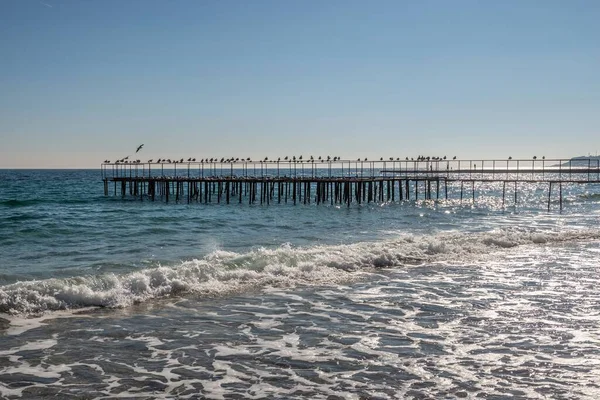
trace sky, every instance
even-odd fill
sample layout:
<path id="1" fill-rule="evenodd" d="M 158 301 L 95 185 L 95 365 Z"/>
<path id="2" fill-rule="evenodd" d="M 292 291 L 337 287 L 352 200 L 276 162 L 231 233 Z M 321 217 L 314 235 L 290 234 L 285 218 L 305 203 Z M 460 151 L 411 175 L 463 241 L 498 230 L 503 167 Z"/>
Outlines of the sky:
<path id="1" fill-rule="evenodd" d="M 129 156 L 143 160 L 162 158 L 274 158 L 288 156 L 338 156 L 345 159 L 432 156 L 456 156 L 460 159 L 494 159 L 542 157 L 563 158 L 600 152 L 600 1 L 509 0 L 501 1 L 465 0 L 374 1 L 186 0 L 0 0 L 0 168 L 98 168 L 102 161 Z M 135 149 L 143 143 L 143 149 L 135 155 Z"/>

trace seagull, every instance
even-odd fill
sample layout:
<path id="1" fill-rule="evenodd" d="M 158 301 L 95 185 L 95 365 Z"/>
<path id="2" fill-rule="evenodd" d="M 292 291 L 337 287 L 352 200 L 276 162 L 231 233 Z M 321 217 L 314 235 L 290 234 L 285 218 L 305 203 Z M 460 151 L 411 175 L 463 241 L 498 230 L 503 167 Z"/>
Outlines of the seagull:
<path id="1" fill-rule="evenodd" d="M 140 151 L 144 145 L 145 144 L 142 144 L 138 146 L 136 150 L 136 153 Z"/>

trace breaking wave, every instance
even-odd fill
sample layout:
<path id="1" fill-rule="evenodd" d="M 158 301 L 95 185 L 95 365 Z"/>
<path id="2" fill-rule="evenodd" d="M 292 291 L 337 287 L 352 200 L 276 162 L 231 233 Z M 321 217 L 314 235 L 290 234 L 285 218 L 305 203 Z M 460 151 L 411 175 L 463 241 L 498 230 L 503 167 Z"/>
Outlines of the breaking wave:
<path id="1" fill-rule="evenodd" d="M 406 235 L 391 240 L 330 246 L 294 247 L 288 244 L 272 249 L 260 248 L 244 253 L 239 253 L 217 250 L 200 259 L 186 261 L 174 266 L 160 266 L 123 274 L 109 274 L 20 282 L 0 287 L 0 312 L 10 314 L 34 314 L 55 310 L 73 309 L 92 306 L 113 308 L 124 307 L 156 298 L 188 294 L 207 297 L 231 294 L 268 286 L 282 287 L 298 285 L 314 285 L 333 284 L 360 279 L 361 274 L 369 273 L 378 268 L 397 267 L 437 262 L 463 263 L 481 260 L 497 252 L 523 245 L 537 245 L 600 238 L 600 232 L 596 230 L 585 230 L 554 232 L 544 232 L 514 228 L 481 233 L 448 232 L 429 235 Z"/>

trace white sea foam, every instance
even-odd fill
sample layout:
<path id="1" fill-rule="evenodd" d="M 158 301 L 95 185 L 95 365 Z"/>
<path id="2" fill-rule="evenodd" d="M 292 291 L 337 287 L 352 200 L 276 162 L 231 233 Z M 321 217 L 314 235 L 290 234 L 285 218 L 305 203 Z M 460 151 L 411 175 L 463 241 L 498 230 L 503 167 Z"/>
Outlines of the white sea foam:
<path id="1" fill-rule="evenodd" d="M 437 262 L 464 263 L 487 257 L 492 253 L 517 246 L 530 245 L 536 246 L 568 241 L 598 239 L 600 234 L 597 230 L 579 230 L 555 232 L 541 232 L 529 229 L 503 229 L 481 233 L 447 232 L 430 235 L 403 235 L 392 240 L 331 246 L 296 247 L 285 245 L 272 249 L 258 248 L 246 253 L 239 253 L 217 250 L 200 259 L 183 262 L 177 265 L 155 267 L 120 275 L 114 274 L 21 282 L 5 286 L 0 288 L 0 312 L 11 314 L 32 314 L 55 310 L 71 309 L 91 306 L 108 307 L 123 307 L 155 298 L 191 293 L 197 296 L 216 296 L 265 287 L 285 287 L 300 284 L 332 284 L 359 279 L 361 273 L 371 273 L 377 268 Z"/>

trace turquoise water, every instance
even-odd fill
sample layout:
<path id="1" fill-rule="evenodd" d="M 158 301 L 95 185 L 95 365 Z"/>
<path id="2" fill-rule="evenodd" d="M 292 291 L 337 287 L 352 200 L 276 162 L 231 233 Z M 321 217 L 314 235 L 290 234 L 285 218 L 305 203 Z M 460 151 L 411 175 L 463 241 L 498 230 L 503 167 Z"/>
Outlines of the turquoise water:
<path id="1" fill-rule="evenodd" d="M 597 398 L 600 394 L 600 299 L 596 290 L 600 274 L 600 189 L 597 185 L 563 186 L 564 209 L 561 213 L 555 196 L 547 213 L 547 185 L 521 184 L 518 204 L 501 202 L 501 185 L 478 185 L 475 204 L 470 203 L 470 191 L 461 204 L 458 185 L 450 187 L 450 201 L 414 201 L 345 206 L 319 205 L 177 204 L 104 196 L 100 170 L 1 170 L 0 183 L 0 397 L 40 398 L 46 396 L 94 398 L 132 397 L 149 398 L 443 398 Z"/>

